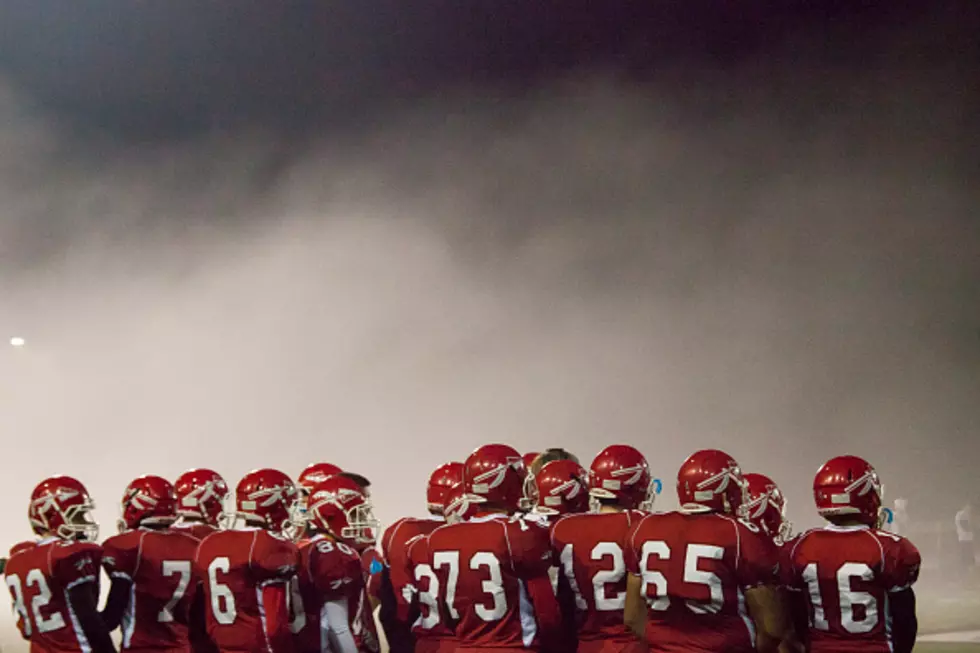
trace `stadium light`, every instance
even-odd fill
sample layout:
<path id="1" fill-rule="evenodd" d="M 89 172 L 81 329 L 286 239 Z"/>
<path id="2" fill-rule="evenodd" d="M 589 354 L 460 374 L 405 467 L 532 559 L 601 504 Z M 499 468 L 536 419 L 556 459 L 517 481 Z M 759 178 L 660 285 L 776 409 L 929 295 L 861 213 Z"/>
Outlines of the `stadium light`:
<path id="1" fill-rule="evenodd" d="M 10 338 L 10 345 L 16 347 L 20 347 L 25 346 L 26 342 L 24 338 L 15 336 L 15 337 Z"/>

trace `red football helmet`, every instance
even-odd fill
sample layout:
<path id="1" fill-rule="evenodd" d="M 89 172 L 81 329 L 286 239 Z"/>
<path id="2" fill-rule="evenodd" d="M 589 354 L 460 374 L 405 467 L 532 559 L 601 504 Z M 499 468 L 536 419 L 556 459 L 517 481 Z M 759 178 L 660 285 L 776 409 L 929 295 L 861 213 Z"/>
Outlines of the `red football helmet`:
<path id="1" fill-rule="evenodd" d="M 37 542 L 34 540 L 26 540 L 13 545 L 9 551 L 9 557 L 12 557 L 20 553 L 28 551 L 33 549 L 37 546 Z"/>
<path id="2" fill-rule="evenodd" d="M 176 520 L 177 501 L 173 485 L 164 478 L 153 475 L 144 475 L 132 481 L 126 489 L 121 504 L 122 516 L 119 523 L 119 531 L 137 528 L 142 525 L 166 525 Z"/>
<path id="3" fill-rule="evenodd" d="M 309 464 L 300 474 L 297 481 L 298 496 L 291 519 L 294 524 L 301 531 L 303 525 L 307 520 L 308 497 L 314 486 L 330 477 L 343 472 L 339 466 L 325 462 Z"/>
<path id="4" fill-rule="evenodd" d="M 535 511 L 541 514 L 552 515 L 560 515 L 586 512 L 589 507 L 589 495 L 587 473 L 579 464 L 571 460 L 557 460 L 546 463 L 535 477 L 535 485 L 537 493 Z"/>
<path id="5" fill-rule="evenodd" d="M 91 514 L 95 506 L 87 490 L 81 482 L 69 476 L 56 476 L 44 480 L 33 490 L 29 507 L 29 520 L 35 533 L 44 536 L 51 535 L 68 540 L 74 539 L 94 541 L 98 538 L 98 526 Z"/>
<path id="6" fill-rule="evenodd" d="M 444 512 L 447 522 L 451 524 L 470 519 L 476 512 L 475 508 L 480 504 L 471 500 L 473 499 L 465 493 L 465 489 L 464 484 L 460 483 L 450 488 L 446 496 L 447 502 Z"/>
<path id="7" fill-rule="evenodd" d="M 589 474 L 589 494 L 597 499 L 613 500 L 624 509 L 651 509 L 656 495 L 655 488 L 645 456 L 633 447 L 626 445 L 610 445 L 601 451 L 592 462 Z"/>
<path id="8" fill-rule="evenodd" d="M 452 462 L 439 466 L 430 476 L 427 488 L 427 502 L 429 512 L 436 515 L 443 515 L 447 500 L 447 494 L 452 487 L 462 483 L 463 475 L 463 464 L 459 462 Z"/>
<path id="9" fill-rule="evenodd" d="M 301 494 L 307 495 L 312 491 L 313 487 L 330 477 L 334 475 L 342 473 L 343 470 L 338 466 L 331 463 L 323 462 L 309 464 L 299 476 L 296 484 Z"/>
<path id="10" fill-rule="evenodd" d="M 297 491 L 291 479 L 281 471 L 266 468 L 249 472 L 239 482 L 236 488 L 236 516 L 244 519 L 254 525 L 260 525 L 270 531 L 284 532 L 292 527 L 291 517 L 293 513 L 293 507 L 297 499 Z"/>
<path id="11" fill-rule="evenodd" d="M 315 485 L 310 495 L 308 512 L 309 520 L 314 528 L 328 532 L 336 538 L 354 545 L 373 544 L 376 539 L 379 523 L 373 516 L 373 507 L 360 485 L 353 480 L 341 475 L 334 475 Z"/>
<path id="12" fill-rule="evenodd" d="M 712 511 L 735 515 L 742 504 L 746 502 L 746 486 L 739 464 L 728 454 L 718 450 L 701 450 L 693 454 L 682 464 L 678 473 L 677 492 L 682 508 L 689 510 Z"/>
<path id="13" fill-rule="evenodd" d="M 174 490 L 177 500 L 177 515 L 191 519 L 202 520 L 206 523 L 216 527 L 224 510 L 224 502 L 229 492 L 228 486 L 222 477 L 215 471 L 203 468 L 187 470 L 177 478 L 174 484 Z"/>
<path id="14" fill-rule="evenodd" d="M 785 517 L 786 501 L 778 486 L 767 476 L 756 473 L 744 474 L 748 497 L 747 502 L 742 505 L 740 513 L 742 517 L 760 528 L 771 537 L 777 544 L 781 544 L 789 539 L 791 533 L 792 525 Z"/>
<path id="15" fill-rule="evenodd" d="M 819 514 L 824 517 L 842 515 L 852 515 L 871 527 L 880 527 L 881 521 L 882 487 L 876 471 L 866 460 L 855 456 L 846 455 L 833 458 L 827 462 L 818 470 L 813 483 L 814 498 Z"/>
<path id="16" fill-rule="evenodd" d="M 510 510 L 517 510 L 521 501 L 525 478 L 527 473 L 520 453 L 512 447 L 501 444 L 488 444 L 478 448 L 468 456 L 464 464 L 464 491 L 471 496 L 470 501 L 481 503 L 485 502 L 497 504 Z"/>

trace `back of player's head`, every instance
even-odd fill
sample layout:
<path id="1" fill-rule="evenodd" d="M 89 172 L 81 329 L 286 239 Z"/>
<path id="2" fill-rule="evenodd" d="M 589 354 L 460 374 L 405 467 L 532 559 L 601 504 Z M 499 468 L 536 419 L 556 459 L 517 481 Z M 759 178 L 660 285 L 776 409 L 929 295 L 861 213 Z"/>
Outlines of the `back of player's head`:
<path id="1" fill-rule="evenodd" d="M 371 501 L 359 484 L 342 474 L 327 478 L 313 487 L 308 502 L 308 514 L 310 522 L 314 529 L 329 533 L 334 537 L 347 543 L 355 545 L 369 545 L 375 543 L 379 523 L 374 517 Z"/>
<path id="2" fill-rule="evenodd" d="M 524 480 L 527 474 L 521 454 L 514 448 L 504 444 L 488 444 L 478 448 L 469 455 L 464 463 L 464 480 L 465 492 L 470 495 L 472 501 L 488 504 L 501 509 L 513 512 L 518 509 L 523 495 Z"/>
<path id="3" fill-rule="evenodd" d="M 450 462 L 439 466 L 430 476 L 427 485 L 427 506 L 430 513 L 434 515 L 443 516 L 447 502 L 448 491 L 455 486 L 462 484 L 463 478 L 463 462 Z"/>
<path id="4" fill-rule="evenodd" d="M 618 444 L 609 446 L 599 452 L 590 465 L 589 478 L 589 492 L 592 497 L 604 505 L 610 505 L 625 509 L 651 509 L 656 492 L 656 486 L 650 472 L 648 464 L 643 454 L 631 446 Z"/>
<path id="5" fill-rule="evenodd" d="M 218 526 L 219 519 L 225 508 L 225 500 L 229 492 L 228 486 L 224 479 L 215 471 L 207 468 L 197 468 L 186 471 L 179 476 L 174 483 L 174 490 L 177 500 L 177 515 L 182 518 L 204 522 L 213 526 Z"/>
<path id="6" fill-rule="evenodd" d="M 95 505 L 84 485 L 74 477 L 62 475 L 47 478 L 39 483 L 32 492 L 28 513 L 29 520 L 35 533 L 44 536 L 54 536 L 64 539 L 94 541 L 98 536 L 98 525 L 92 517 Z"/>
<path id="7" fill-rule="evenodd" d="M 710 449 L 697 451 L 682 463 L 678 473 L 677 484 L 677 494 L 683 510 L 694 512 L 719 512 L 727 514 L 736 514 L 742 504 L 746 502 L 746 486 L 740 466 L 729 454 L 719 450 Z"/>
<path id="8" fill-rule="evenodd" d="M 271 531 L 284 532 L 292 528 L 291 518 L 297 497 L 297 490 L 291 479 L 285 473 L 274 469 L 266 468 L 252 471 L 245 475 L 239 482 L 236 488 L 236 508 L 237 516 L 244 518 L 249 525 L 259 526 Z"/>
<path id="9" fill-rule="evenodd" d="M 366 496 L 370 497 L 370 491 L 371 483 L 367 477 L 358 473 L 347 471 L 343 471 L 339 474 L 349 479 L 358 485 Z"/>
<path id="10" fill-rule="evenodd" d="M 165 526 L 174 522 L 177 517 L 177 500 L 174 486 L 161 476 L 145 475 L 135 479 L 127 486 L 121 501 L 121 516 L 119 524 L 119 532 L 144 527 Z"/>
<path id="11" fill-rule="evenodd" d="M 550 462 L 561 460 L 569 460 L 580 464 L 578 457 L 574 454 L 563 448 L 557 447 L 552 447 L 546 449 L 535 458 L 528 467 L 530 474 L 535 475 L 540 471 L 543 466 Z"/>
<path id="12" fill-rule="evenodd" d="M 832 458 L 819 468 L 813 482 L 814 500 L 819 514 L 833 523 L 856 522 L 875 527 L 880 525 L 882 517 L 882 487 L 876 471 L 871 464 L 862 458 L 850 455 L 845 455 Z"/>
<path id="13" fill-rule="evenodd" d="M 539 471 L 535 480 L 536 493 L 534 509 L 536 513 L 548 515 L 561 515 L 587 512 L 589 508 L 589 495 L 587 473 L 577 462 L 570 460 L 554 460 L 544 465 Z"/>

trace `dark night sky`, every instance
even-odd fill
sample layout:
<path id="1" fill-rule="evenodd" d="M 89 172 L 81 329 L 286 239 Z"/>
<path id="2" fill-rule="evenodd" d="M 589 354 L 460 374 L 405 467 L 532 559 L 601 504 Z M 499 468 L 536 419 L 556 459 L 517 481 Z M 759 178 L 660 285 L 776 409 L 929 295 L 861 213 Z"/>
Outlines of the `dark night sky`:
<path id="1" fill-rule="evenodd" d="M 600 69 L 642 79 L 679 65 L 719 71 L 753 61 L 803 73 L 874 66 L 884 38 L 899 32 L 909 45 L 901 55 L 913 67 L 940 60 L 968 67 L 978 65 L 976 4 L 968 2 L 899 3 L 846 0 L 603 2 L 588 1 L 514 2 L 499 0 L 403 0 L 292 2 L 216 2 L 185 0 L 162 3 L 106 0 L 83 3 L 8 0 L 0 5 L 0 71 L 43 106 L 85 129 L 94 128 L 125 136 L 164 138 L 220 126 L 225 129 L 251 123 L 286 130 L 326 129 L 380 119 L 378 111 L 462 86 L 476 85 L 504 95 L 520 94 L 547 79 L 585 69 Z"/>

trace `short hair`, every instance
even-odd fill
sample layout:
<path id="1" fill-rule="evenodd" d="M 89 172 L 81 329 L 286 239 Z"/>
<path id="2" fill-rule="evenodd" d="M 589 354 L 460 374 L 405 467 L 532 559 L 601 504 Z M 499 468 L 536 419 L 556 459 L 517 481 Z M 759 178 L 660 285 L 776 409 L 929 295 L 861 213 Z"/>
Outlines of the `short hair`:
<path id="1" fill-rule="evenodd" d="M 369 480 L 364 476 L 360 474 L 352 472 L 343 471 L 338 474 L 341 476 L 347 478 L 351 480 L 361 487 L 361 489 L 365 489 L 369 488 L 371 484 Z"/>
<path id="2" fill-rule="evenodd" d="M 538 455 L 532 462 L 529 471 L 532 475 L 536 475 L 544 465 L 550 462 L 558 460 L 571 460 L 578 464 L 579 460 L 574 454 L 562 448 L 556 447 L 547 449 Z"/>

